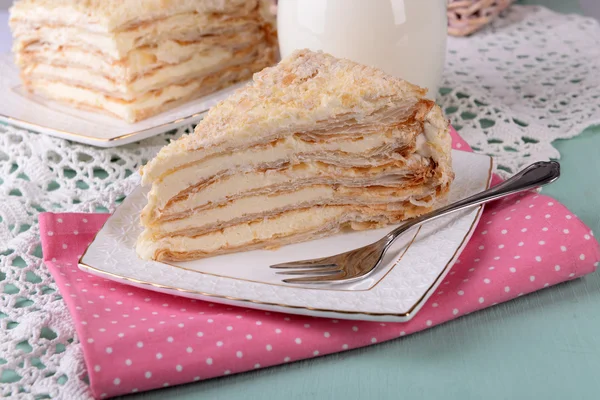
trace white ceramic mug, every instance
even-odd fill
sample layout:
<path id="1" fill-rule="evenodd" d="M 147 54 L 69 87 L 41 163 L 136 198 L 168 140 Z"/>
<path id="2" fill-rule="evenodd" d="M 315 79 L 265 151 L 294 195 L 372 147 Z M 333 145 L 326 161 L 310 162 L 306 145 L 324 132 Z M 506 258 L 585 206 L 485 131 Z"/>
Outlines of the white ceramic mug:
<path id="1" fill-rule="evenodd" d="M 324 51 L 338 57 L 346 58 L 382 69 L 388 73 L 428 89 L 428 97 L 434 99 L 441 81 L 445 58 L 447 33 L 446 0 L 279 0 L 277 8 L 277 25 L 280 49 L 283 58 L 296 49 L 305 48 Z"/>

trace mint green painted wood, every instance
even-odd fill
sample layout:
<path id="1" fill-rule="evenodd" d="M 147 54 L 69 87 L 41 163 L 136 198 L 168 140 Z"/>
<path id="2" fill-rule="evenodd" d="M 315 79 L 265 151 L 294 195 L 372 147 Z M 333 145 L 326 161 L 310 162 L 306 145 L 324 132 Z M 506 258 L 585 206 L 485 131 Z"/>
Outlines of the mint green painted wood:
<path id="1" fill-rule="evenodd" d="M 247 399 L 367 399 L 441 399 L 448 400 L 487 399 L 561 399 L 596 400 L 600 398 L 598 374 L 600 366 L 600 275 L 596 273 L 583 279 L 538 292 L 408 337 L 358 350 L 224 378 L 131 396 L 126 399 L 174 399 L 181 400 L 204 399 L 224 400 Z M 563 178 L 544 191 L 566 205 L 596 232 L 600 234 L 600 143 L 600 127 L 587 129 L 580 137 L 555 143 L 562 154 Z M 578 12 L 577 0 L 524 0 L 524 4 L 543 4 L 562 12 Z"/>

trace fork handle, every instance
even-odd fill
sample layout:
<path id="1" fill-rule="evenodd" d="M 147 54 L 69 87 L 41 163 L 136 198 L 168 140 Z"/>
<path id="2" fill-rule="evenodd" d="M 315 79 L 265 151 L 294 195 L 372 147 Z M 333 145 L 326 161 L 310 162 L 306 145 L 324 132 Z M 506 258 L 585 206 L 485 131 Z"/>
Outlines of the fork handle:
<path id="1" fill-rule="evenodd" d="M 552 183 L 560 177 L 560 164 L 555 161 L 544 162 L 546 161 L 532 164 L 504 182 L 486 190 L 418 217 L 411 220 L 387 234 L 383 239 L 387 242 L 386 247 L 391 245 L 396 238 L 409 229 L 413 227 L 457 211 L 476 206 L 513 194 Z"/>

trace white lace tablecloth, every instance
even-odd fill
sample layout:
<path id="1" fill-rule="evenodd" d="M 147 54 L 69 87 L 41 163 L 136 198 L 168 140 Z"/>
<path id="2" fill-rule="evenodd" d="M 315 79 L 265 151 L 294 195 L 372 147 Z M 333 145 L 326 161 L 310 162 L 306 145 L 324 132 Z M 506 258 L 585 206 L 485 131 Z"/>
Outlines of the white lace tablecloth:
<path id="1" fill-rule="evenodd" d="M 121 199 L 133 189 L 135 181 L 128 177 L 169 141 L 192 128 L 186 127 L 139 143 L 113 149 L 99 149 L 0 125 L 0 371 L 0 396 L 15 398 L 38 398 L 43 395 L 63 399 L 82 399 L 90 397 L 82 352 L 69 315 L 52 278 L 42 263 L 37 221 L 37 213 L 45 211 L 68 211 L 103 212 L 112 211 Z M 533 161 L 561 157 L 551 143 L 556 139 L 573 137 L 590 125 L 600 123 L 600 26 L 594 19 L 556 14 L 544 8 L 515 6 L 491 26 L 471 38 L 450 38 L 446 72 L 438 100 L 456 128 L 476 151 L 493 155 L 501 172 L 508 174 Z"/>

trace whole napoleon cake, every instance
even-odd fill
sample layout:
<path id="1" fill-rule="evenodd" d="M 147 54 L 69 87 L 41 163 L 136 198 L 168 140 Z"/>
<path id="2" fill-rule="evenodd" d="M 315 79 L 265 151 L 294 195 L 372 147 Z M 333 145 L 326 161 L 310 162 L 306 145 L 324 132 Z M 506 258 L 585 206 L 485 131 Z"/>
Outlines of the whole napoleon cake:
<path id="1" fill-rule="evenodd" d="M 255 74 L 253 82 L 213 108 L 197 126 L 194 133 L 166 145 L 141 171 L 143 185 L 151 186 L 141 219 L 144 229 L 137 242 L 137 253 L 142 259 L 165 260 L 191 260 L 225 253 L 280 246 L 330 235 L 346 228 L 356 230 L 377 228 L 431 211 L 447 193 L 454 176 L 451 167 L 451 141 L 448 122 L 436 104 L 424 98 L 425 90 L 399 79 L 386 75 L 383 71 L 323 53 L 299 50 L 277 65 Z"/>
<path id="2" fill-rule="evenodd" d="M 67 103 L 79 108 L 107 113 L 130 122 L 142 120 L 196 98 L 204 96 L 235 83 L 250 79 L 253 73 L 275 63 L 277 58 L 277 43 L 270 0 L 17 0 L 10 11 L 10 23 L 14 38 L 13 50 L 24 86 L 30 91 L 47 98 Z"/>

